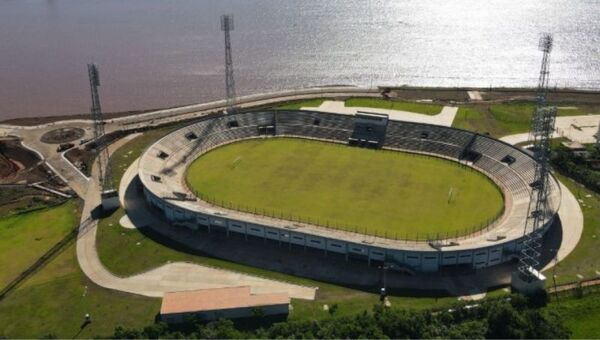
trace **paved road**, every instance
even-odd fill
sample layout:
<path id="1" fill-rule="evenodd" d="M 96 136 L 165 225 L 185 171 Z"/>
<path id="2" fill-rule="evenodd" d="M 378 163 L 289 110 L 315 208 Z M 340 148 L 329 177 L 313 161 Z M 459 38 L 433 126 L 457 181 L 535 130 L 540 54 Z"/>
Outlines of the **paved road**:
<path id="1" fill-rule="evenodd" d="M 41 142 L 40 137 L 45 133 L 56 128 L 55 126 L 48 126 L 42 127 L 37 130 L 25 130 L 13 129 L 8 132 L 8 134 L 20 137 L 24 146 L 37 153 L 44 162 L 80 197 L 85 197 L 85 193 L 87 189 L 88 182 L 88 178 L 84 175 L 68 161 L 64 157 L 64 153 L 60 153 L 56 152 L 57 144 L 48 144 Z M 70 127 L 78 127 L 84 129 L 85 133 L 84 138 L 91 138 L 93 133 L 89 124 L 79 124 L 75 125 L 67 125 Z"/>

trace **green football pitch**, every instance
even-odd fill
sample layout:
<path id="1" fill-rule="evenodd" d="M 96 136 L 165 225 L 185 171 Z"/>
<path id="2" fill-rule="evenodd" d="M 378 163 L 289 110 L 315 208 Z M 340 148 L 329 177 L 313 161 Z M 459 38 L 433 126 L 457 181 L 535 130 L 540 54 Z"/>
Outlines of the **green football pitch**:
<path id="1" fill-rule="evenodd" d="M 191 164 L 186 175 L 188 186 L 202 198 L 217 205 L 286 219 L 392 238 L 423 239 L 467 234 L 485 226 L 502 212 L 504 203 L 501 191 L 492 181 L 477 171 L 454 162 L 434 157 L 392 151 L 363 149 L 330 143 L 291 138 L 272 138 L 240 141 L 217 148 L 200 157 Z"/>

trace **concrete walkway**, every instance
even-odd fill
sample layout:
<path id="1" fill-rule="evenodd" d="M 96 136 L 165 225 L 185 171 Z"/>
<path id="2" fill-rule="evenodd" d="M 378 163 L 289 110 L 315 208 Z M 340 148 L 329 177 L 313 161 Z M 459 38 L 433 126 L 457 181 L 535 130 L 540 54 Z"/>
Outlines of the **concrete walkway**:
<path id="1" fill-rule="evenodd" d="M 576 198 L 566 186 L 559 182 L 561 190 L 561 205 L 559 209 L 559 214 L 563 231 L 561 244 L 556 255 L 557 261 L 551 261 L 544 267 L 542 271 L 552 268 L 556 263 L 567 257 L 576 247 L 583 233 L 584 221 L 582 210 Z"/>
<path id="2" fill-rule="evenodd" d="M 574 250 L 578 243 L 583 232 L 584 222 L 583 214 L 580 206 L 576 198 L 566 186 L 559 182 L 561 190 L 561 205 L 558 212 L 561 222 L 563 231 L 561 244 L 556 256 L 557 261 L 551 261 L 544 267 L 542 271 L 550 269 L 558 262 L 562 260 Z M 511 144 L 519 144 L 527 141 L 530 133 L 523 133 L 503 137 L 499 139 Z M 562 118 L 570 118 L 568 117 L 559 117 Z"/>
<path id="3" fill-rule="evenodd" d="M 483 99 L 481 95 L 480 91 L 467 91 L 468 96 L 470 101 L 482 101 Z"/>
<path id="4" fill-rule="evenodd" d="M 569 139 L 569 140 L 585 144 L 596 143 L 596 135 L 600 121 L 600 115 L 582 115 L 578 116 L 572 116 L 556 117 L 555 130 L 552 137 L 557 138 L 564 137 Z M 502 137 L 501 140 L 511 144 L 515 144 L 528 141 L 529 132 Z"/>
<path id="5" fill-rule="evenodd" d="M 45 162 L 47 166 L 55 172 L 79 197 L 84 197 L 87 189 L 89 179 L 84 175 L 70 162 L 64 156 L 64 152 L 56 152 L 57 144 L 46 144 L 39 139 L 44 133 L 54 128 L 45 128 L 34 131 L 25 131 L 17 129 L 11 131 L 10 134 L 18 136 L 22 139 L 22 145 L 27 148 L 38 154 L 41 159 Z M 84 138 L 89 138 L 93 135 L 89 124 L 76 126 L 85 130 Z"/>
<path id="6" fill-rule="evenodd" d="M 516 134 L 505 136 L 500 138 L 500 140 L 512 145 L 515 145 L 520 143 L 527 142 L 529 137 L 529 133 L 528 132 L 526 133 Z"/>
<path id="7" fill-rule="evenodd" d="M 304 107 L 301 109 L 310 110 L 314 110 L 324 112 L 339 113 L 353 115 L 360 111 L 361 112 L 365 112 L 387 114 L 390 119 L 403 121 L 423 123 L 446 126 L 451 126 L 459 107 L 444 106 L 439 114 L 435 115 L 429 115 L 410 112 L 406 111 L 387 109 L 364 107 L 346 107 L 343 101 L 336 101 L 326 100 L 318 107 Z"/>
<path id="8" fill-rule="evenodd" d="M 77 243 L 77 256 L 82 271 L 96 284 L 103 287 L 151 297 L 162 297 L 166 292 L 249 285 L 253 293 L 286 293 L 293 298 L 313 300 L 315 298 L 316 288 L 296 285 L 220 269 L 188 263 L 169 263 L 144 273 L 124 278 L 115 276 L 104 267 L 98 256 L 96 245 L 97 220 L 87 221 L 93 209 L 99 205 L 99 191 L 96 180 L 91 180 L 86 194 L 84 207 L 82 215 L 82 225 Z M 129 167 L 124 176 L 120 188 L 120 202 L 125 203 L 123 198 L 129 184 L 136 175 L 137 169 L 137 160 Z M 128 141 L 122 139 L 112 144 L 109 148 L 110 153 Z M 97 178 L 97 167 L 92 170 L 93 178 Z"/>
<path id="9" fill-rule="evenodd" d="M 578 116 L 556 117 L 556 128 L 555 137 L 565 137 L 573 141 L 584 143 L 595 143 L 596 139 L 595 134 L 597 133 L 600 122 L 600 115 L 581 115 L 583 116 Z"/>

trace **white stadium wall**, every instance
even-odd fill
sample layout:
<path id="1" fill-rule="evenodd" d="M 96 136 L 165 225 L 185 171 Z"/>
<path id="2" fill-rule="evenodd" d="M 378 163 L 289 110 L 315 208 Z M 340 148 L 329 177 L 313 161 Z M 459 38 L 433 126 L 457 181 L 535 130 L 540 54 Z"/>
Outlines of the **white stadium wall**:
<path id="1" fill-rule="evenodd" d="M 276 241 L 345 255 L 357 259 L 363 259 L 368 263 L 374 260 L 381 261 L 398 266 L 398 269 L 404 268 L 420 272 L 436 272 L 442 266 L 462 265 L 467 264 L 476 269 L 488 267 L 511 260 L 521 247 L 522 238 L 508 242 L 500 242 L 493 246 L 477 248 L 460 251 L 445 250 L 439 251 L 425 251 L 394 249 L 389 249 L 362 244 L 353 243 L 338 239 L 331 239 L 290 230 L 249 223 L 239 220 L 234 220 L 224 217 L 215 217 L 198 212 L 184 211 L 177 207 L 171 206 L 145 189 L 146 200 L 157 208 L 164 212 L 166 218 L 173 222 L 189 222 L 185 225 L 193 225 L 217 232 L 216 228 L 222 228 L 221 232 L 235 233 L 254 237 L 270 239 Z"/>
<path id="2" fill-rule="evenodd" d="M 534 164 L 532 158 L 523 151 L 489 137 L 462 130 L 424 124 L 390 121 L 383 148 L 426 154 L 455 160 L 466 145 L 481 153 L 481 159 L 468 165 L 490 177 L 514 203 L 499 220 L 494 227 L 471 237 L 465 237 L 455 240 L 456 244 L 437 247 L 427 242 L 403 241 L 369 237 L 373 242 L 364 242 L 365 238 L 355 233 L 338 231 L 334 233 L 324 227 L 291 228 L 288 221 L 268 222 L 276 219 L 263 219 L 259 216 L 230 211 L 213 206 L 209 209 L 193 200 L 181 201 L 164 197 L 176 192 L 193 195 L 185 186 L 182 176 L 190 162 L 206 151 L 232 141 L 260 136 L 258 124 L 275 124 L 275 135 L 293 136 L 343 142 L 348 135 L 352 117 L 314 112 L 254 112 L 234 115 L 240 125 L 229 129 L 222 116 L 207 119 L 172 133 L 149 147 L 140 160 L 139 175 L 147 202 L 160 210 L 166 219 L 177 225 L 195 230 L 201 229 L 211 232 L 231 233 L 275 241 L 280 243 L 321 250 L 325 253 L 340 254 L 349 259 L 362 259 L 367 265 L 373 261 L 384 262 L 393 268 L 418 272 L 435 272 L 446 266 L 466 265 L 476 269 L 493 266 L 513 259 L 521 248 L 525 223 L 523 210 L 528 207 L 529 181 Z M 558 211 L 560 194 L 558 185 L 554 178 L 552 183 L 554 212 Z M 548 217 L 544 227 L 536 232 L 544 233 L 554 220 L 555 213 Z M 509 153 L 516 161 L 511 164 L 504 164 L 499 160 Z M 197 140 L 189 140 L 183 137 L 192 131 L 198 136 Z M 189 143 L 208 143 L 203 147 L 191 148 Z M 169 155 L 163 159 L 156 156 L 159 151 Z M 316 116 L 319 120 L 319 126 L 312 125 Z M 427 134 L 427 140 L 423 140 L 424 130 Z"/>

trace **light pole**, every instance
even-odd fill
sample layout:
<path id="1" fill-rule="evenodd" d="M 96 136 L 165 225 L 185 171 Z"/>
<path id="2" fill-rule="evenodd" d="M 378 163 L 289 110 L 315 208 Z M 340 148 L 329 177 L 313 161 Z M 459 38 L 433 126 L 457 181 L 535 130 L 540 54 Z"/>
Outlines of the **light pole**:
<path id="1" fill-rule="evenodd" d="M 384 264 L 378 267 L 378 268 L 382 270 L 381 279 L 382 277 L 382 286 L 380 290 L 380 302 L 384 304 L 387 296 L 387 290 L 386 292 L 387 284 L 387 279 L 386 270 L 390 267 Z"/>

